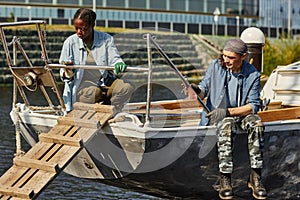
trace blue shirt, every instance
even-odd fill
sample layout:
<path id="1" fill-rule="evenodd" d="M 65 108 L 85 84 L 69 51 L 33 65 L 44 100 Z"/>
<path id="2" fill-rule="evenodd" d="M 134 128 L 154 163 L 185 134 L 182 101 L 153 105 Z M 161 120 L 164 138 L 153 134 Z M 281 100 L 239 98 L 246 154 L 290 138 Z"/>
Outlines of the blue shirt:
<path id="1" fill-rule="evenodd" d="M 255 67 L 247 62 L 243 61 L 241 72 L 237 77 L 237 79 L 239 88 L 235 88 L 231 90 L 231 92 L 236 89 L 238 91 L 236 95 L 237 102 L 235 103 L 230 100 L 231 102 L 228 101 L 229 97 L 228 96 L 229 91 L 228 88 L 228 82 L 231 75 L 228 70 L 222 67 L 218 58 L 217 60 L 212 61 L 208 68 L 204 77 L 198 86 L 201 90 L 207 99 L 206 104 L 210 111 L 211 111 L 217 108 L 229 108 L 231 104 L 242 106 L 248 104 L 252 107 L 253 114 L 257 113 L 261 106 L 260 97 L 260 74 Z M 205 117 L 207 113 L 203 112 L 202 113 L 200 125 L 207 125 L 209 120 Z"/>
<path id="2" fill-rule="evenodd" d="M 94 30 L 94 39 L 93 44 L 91 48 L 91 52 L 95 61 L 96 65 L 105 66 L 114 66 L 118 62 L 123 62 L 114 44 L 112 36 L 106 33 L 101 32 Z M 64 61 L 73 61 L 73 65 L 85 65 L 87 58 L 87 51 L 84 45 L 82 40 L 75 33 L 66 39 L 63 45 L 59 61 L 61 63 Z M 76 96 L 78 88 L 83 78 L 84 70 L 80 69 L 75 70 L 75 76 L 71 79 L 64 77 L 63 69 L 60 70 L 60 75 L 62 79 L 65 83 L 63 94 L 63 98 L 66 106 L 66 110 L 69 111 L 73 109 L 73 105 L 76 101 Z M 101 78 L 100 84 L 109 86 L 116 78 L 113 71 L 99 70 L 102 75 L 102 80 Z"/>

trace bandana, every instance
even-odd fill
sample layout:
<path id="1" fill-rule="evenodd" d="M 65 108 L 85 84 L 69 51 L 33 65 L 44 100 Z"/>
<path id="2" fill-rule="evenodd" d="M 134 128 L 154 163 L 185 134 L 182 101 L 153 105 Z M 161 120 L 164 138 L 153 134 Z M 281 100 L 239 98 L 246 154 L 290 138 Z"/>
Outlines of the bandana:
<path id="1" fill-rule="evenodd" d="M 237 39 L 238 38 L 234 39 L 229 39 L 226 43 L 223 49 L 224 50 L 236 53 L 241 54 L 241 55 L 247 53 L 247 46 L 241 39 Z"/>

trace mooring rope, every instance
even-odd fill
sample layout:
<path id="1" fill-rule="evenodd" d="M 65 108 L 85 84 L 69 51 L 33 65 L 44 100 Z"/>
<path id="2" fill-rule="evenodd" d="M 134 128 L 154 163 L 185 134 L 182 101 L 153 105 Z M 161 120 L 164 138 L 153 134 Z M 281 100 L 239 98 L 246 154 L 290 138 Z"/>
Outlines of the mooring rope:
<path id="1" fill-rule="evenodd" d="M 20 123 L 20 118 L 18 113 L 20 110 L 20 109 L 19 105 L 16 105 L 13 109 L 12 111 L 13 113 L 15 127 L 16 135 L 16 151 L 15 155 L 16 157 L 19 156 L 23 155 L 25 153 L 22 151 L 21 140 Z"/>

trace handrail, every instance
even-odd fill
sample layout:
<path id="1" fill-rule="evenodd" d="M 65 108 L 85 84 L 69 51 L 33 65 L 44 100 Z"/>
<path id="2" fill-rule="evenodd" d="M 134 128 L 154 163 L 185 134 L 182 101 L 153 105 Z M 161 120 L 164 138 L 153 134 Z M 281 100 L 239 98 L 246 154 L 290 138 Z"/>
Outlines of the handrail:
<path id="1" fill-rule="evenodd" d="M 74 69 L 84 69 L 101 70 L 114 70 L 114 68 L 113 66 L 109 66 L 91 65 L 73 65 L 55 64 L 49 64 L 44 67 L 49 68 L 57 68 Z M 127 66 L 126 71 L 132 71 L 147 72 L 148 70 L 148 68 L 134 67 L 128 67 Z"/>
<path id="2" fill-rule="evenodd" d="M 0 27 L 16 26 L 27 25 L 29 25 L 42 24 L 46 22 L 42 20 L 32 20 L 30 21 L 26 21 L 14 22 L 10 22 L 0 23 Z"/>

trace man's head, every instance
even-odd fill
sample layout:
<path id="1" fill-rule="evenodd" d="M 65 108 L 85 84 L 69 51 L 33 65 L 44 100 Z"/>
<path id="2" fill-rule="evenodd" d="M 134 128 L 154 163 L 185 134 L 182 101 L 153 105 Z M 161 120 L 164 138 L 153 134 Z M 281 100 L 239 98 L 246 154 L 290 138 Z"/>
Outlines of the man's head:
<path id="1" fill-rule="evenodd" d="M 81 8 L 77 10 L 77 11 L 74 15 L 74 25 L 76 33 L 80 39 L 81 38 L 84 42 L 92 42 L 93 34 L 93 29 L 95 25 L 96 15 L 96 14 L 93 10 L 86 8 Z"/>
<path id="2" fill-rule="evenodd" d="M 243 62 L 246 58 L 247 52 L 248 51 L 247 46 L 241 39 L 236 39 L 238 38 L 234 39 L 229 39 L 226 43 L 223 49 L 223 59 L 225 64 L 227 68 L 236 73 L 241 71 L 241 69 Z"/>

